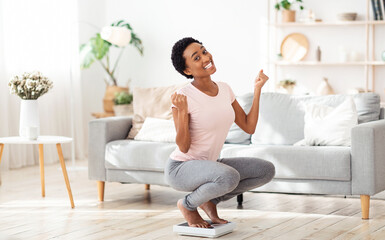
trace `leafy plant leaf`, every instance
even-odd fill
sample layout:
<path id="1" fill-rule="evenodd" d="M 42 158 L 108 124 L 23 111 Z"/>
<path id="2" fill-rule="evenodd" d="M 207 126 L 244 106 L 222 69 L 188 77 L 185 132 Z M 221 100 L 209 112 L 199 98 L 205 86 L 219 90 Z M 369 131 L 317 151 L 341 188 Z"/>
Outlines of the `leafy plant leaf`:
<path id="1" fill-rule="evenodd" d="M 119 26 L 122 22 L 123 24 L 124 20 L 120 20 L 117 22 L 110 25 L 113 26 Z"/>
<path id="2" fill-rule="evenodd" d="M 80 65 L 81 69 L 86 69 L 90 67 L 95 60 L 95 59 L 94 55 L 92 51 L 92 47 L 90 42 L 88 42 L 86 43 L 81 45 L 79 54 L 80 56 Z"/>
<path id="3" fill-rule="evenodd" d="M 109 48 L 111 45 L 112 44 L 102 39 L 99 33 L 97 33 L 96 37 L 90 39 L 91 44 L 92 48 L 92 51 L 96 59 L 101 60 L 106 54 L 109 50 Z"/>
<path id="4" fill-rule="evenodd" d="M 276 10 L 280 10 L 280 6 L 277 2 L 277 4 L 275 4 L 275 8 Z"/>

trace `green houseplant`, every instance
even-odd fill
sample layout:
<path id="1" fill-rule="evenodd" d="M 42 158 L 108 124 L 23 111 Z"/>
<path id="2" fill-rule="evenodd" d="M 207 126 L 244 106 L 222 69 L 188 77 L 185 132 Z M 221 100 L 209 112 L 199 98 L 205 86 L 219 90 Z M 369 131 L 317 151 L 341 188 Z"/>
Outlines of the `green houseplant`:
<path id="1" fill-rule="evenodd" d="M 91 38 L 85 43 L 80 45 L 80 59 L 81 69 L 86 69 L 90 67 L 95 61 L 99 62 L 102 67 L 108 75 L 110 79 L 104 79 L 106 84 L 106 85 L 110 85 L 117 86 L 117 80 L 114 74 L 119 61 L 126 47 L 121 47 L 114 45 L 107 41 L 101 38 L 100 32 Z M 131 39 L 129 44 L 132 45 L 139 51 L 140 55 L 143 55 L 143 50 L 144 50 L 141 39 L 134 33 L 132 28 L 129 23 L 128 23 L 123 20 L 120 20 L 111 24 L 111 26 L 124 27 L 130 30 L 131 34 Z M 112 47 L 117 48 L 121 48 L 120 53 L 114 64 L 110 66 L 110 59 L 109 52 Z"/>
<path id="2" fill-rule="evenodd" d="M 114 104 L 116 105 L 120 105 L 131 104 L 131 103 L 133 99 L 133 95 L 127 92 L 117 92 L 116 94 L 115 92 Z"/>
<path id="3" fill-rule="evenodd" d="M 92 37 L 85 43 L 80 45 L 80 65 L 81 69 L 86 69 L 90 67 L 94 62 L 98 62 L 106 72 L 107 76 L 104 80 L 106 84 L 106 91 L 103 100 L 104 111 L 108 113 L 113 113 L 113 100 L 116 92 L 124 91 L 128 92 L 128 88 L 118 87 L 117 80 L 115 74 L 116 69 L 120 59 L 126 47 L 120 47 L 109 42 L 101 38 L 100 33 L 96 33 L 96 35 Z M 119 20 L 119 21 L 112 23 L 111 26 L 116 27 L 121 27 L 126 28 L 130 31 L 131 35 L 131 39 L 128 45 L 132 45 L 139 53 L 142 57 L 144 48 L 141 40 L 133 30 L 130 24 L 123 20 Z M 112 62 L 110 58 L 110 49 L 120 49 L 120 52 L 113 65 L 111 64 Z"/>
<path id="4" fill-rule="evenodd" d="M 127 92 L 119 92 L 115 93 L 114 103 L 114 107 L 113 107 L 115 115 L 118 116 L 125 116 L 132 115 L 133 113 L 133 107 L 131 103 L 132 103 L 133 99 L 133 95 Z"/>
<path id="5" fill-rule="evenodd" d="M 295 22 L 295 11 L 291 9 L 294 3 L 298 3 L 301 11 L 302 10 L 305 8 L 302 5 L 302 0 L 282 0 L 278 2 L 277 2 L 275 6 L 275 9 L 279 11 L 282 7 L 282 22 Z"/>
<path id="6" fill-rule="evenodd" d="M 293 90 L 296 85 L 296 81 L 291 79 L 286 79 L 281 81 L 280 81 L 278 85 L 278 86 L 283 88 L 290 94 L 292 94 Z"/>

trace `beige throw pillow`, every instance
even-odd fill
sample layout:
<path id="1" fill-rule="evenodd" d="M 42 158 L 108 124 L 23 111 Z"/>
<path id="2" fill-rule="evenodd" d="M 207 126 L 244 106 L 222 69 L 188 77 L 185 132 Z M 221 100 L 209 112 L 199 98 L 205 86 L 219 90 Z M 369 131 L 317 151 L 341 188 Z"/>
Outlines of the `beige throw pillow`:
<path id="1" fill-rule="evenodd" d="M 176 135 L 176 131 L 173 120 L 160 119 L 156 118 L 147 117 L 144 122 L 141 129 L 135 137 L 134 139 L 137 140 L 143 141 L 166 142 L 174 142 L 175 144 Z"/>
<path id="2" fill-rule="evenodd" d="M 147 117 L 157 118 L 170 120 L 172 118 L 171 99 L 171 95 L 176 91 L 186 85 L 188 83 L 183 83 L 185 84 L 174 85 L 166 87 L 142 88 L 136 87 L 133 91 L 133 108 L 134 114 L 133 121 L 133 125 L 129 133 L 127 138 L 134 139 L 137 134 L 141 128 L 144 122 Z"/>

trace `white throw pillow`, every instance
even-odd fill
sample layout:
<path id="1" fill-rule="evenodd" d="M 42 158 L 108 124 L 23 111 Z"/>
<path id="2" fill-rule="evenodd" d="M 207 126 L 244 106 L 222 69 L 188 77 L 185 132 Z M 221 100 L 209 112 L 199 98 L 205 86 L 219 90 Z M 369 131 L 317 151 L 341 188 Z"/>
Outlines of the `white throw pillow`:
<path id="1" fill-rule="evenodd" d="M 323 105 L 309 104 L 305 106 L 305 115 L 304 120 L 305 124 L 304 131 L 304 139 L 294 144 L 295 145 L 308 145 L 312 146 L 316 145 L 321 146 L 351 146 L 351 129 L 358 124 L 358 117 L 355 104 L 353 98 L 349 97 L 346 100 L 335 108 Z"/>
<path id="2" fill-rule="evenodd" d="M 136 136 L 133 138 L 136 140 L 148 141 L 165 142 L 175 142 L 176 135 L 176 131 L 175 129 L 173 120 L 168 120 L 164 119 L 154 118 L 147 117 L 144 122 L 143 125 Z"/>

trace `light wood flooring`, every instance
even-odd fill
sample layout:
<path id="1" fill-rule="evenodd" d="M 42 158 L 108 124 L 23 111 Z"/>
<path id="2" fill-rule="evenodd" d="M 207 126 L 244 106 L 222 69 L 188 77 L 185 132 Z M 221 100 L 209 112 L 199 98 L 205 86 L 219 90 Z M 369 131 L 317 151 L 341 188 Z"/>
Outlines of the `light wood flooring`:
<path id="1" fill-rule="evenodd" d="M 86 169 L 68 172 L 76 208 L 71 209 L 62 173 L 59 164 L 45 166 L 46 198 L 41 198 L 40 175 L 38 166 L 2 172 L 2 184 L 0 188 L 0 239 L 26 239 L 30 240 L 61 239 L 71 240 L 76 239 L 141 239 L 145 240 L 154 239 L 164 240 L 179 239 L 201 239 L 197 237 L 178 236 L 172 232 L 172 225 L 183 222 L 183 218 L 176 208 L 176 201 L 185 194 L 170 188 L 152 185 L 149 191 L 144 190 L 144 185 L 132 184 L 106 183 L 105 202 L 97 202 L 97 191 L 96 182 L 88 180 Z M 360 198 L 345 198 L 341 196 L 320 196 L 265 193 L 256 193 L 246 192 L 244 196 L 243 209 L 238 209 L 235 199 L 219 204 L 219 212 L 221 217 L 236 222 L 237 227 L 233 233 L 224 236 L 218 239 L 287 239 L 385 239 L 385 200 L 377 199 L 371 199 L 370 220 L 361 220 L 360 205 Z M 79 162 L 76 166 L 86 166 L 86 162 Z"/>

